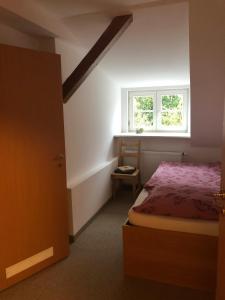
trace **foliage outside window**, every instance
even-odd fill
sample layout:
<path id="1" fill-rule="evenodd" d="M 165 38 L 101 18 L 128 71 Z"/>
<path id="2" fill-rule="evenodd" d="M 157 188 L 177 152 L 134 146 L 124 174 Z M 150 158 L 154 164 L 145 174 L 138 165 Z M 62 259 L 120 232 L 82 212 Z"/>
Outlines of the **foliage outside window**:
<path id="1" fill-rule="evenodd" d="M 187 125 L 188 115 L 188 97 L 187 99 L 188 92 L 186 88 L 181 90 L 176 90 L 140 91 L 131 91 L 128 93 L 129 101 L 128 110 L 129 108 L 129 114 L 128 125 L 129 131 L 135 131 L 141 128 L 145 131 L 160 131 L 187 132 L 188 124 Z"/>

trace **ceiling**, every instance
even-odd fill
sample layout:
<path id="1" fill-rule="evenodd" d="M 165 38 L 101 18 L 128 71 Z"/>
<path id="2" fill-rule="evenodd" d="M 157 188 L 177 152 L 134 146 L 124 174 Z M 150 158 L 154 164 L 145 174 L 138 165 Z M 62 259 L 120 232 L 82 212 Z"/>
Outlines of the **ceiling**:
<path id="1" fill-rule="evenodd" d="M 188 3 L 180 3 L 171 5 L 150 7 L 140 10 L 134 12 L 134 21 L 102 60 L 100 65 L 106 70 L 110 70 L 110 75 L 117 80 L 122 87 L 164 86 L 171 85 L 188 85 L 190 80 L 189 69 L 189 24 Z"/>
<path id="2" fill-rule="evenodd" d="M 10 15 L 11 23 L 20 29 L 34 34 L 49 35 L 70 40 L 74 45 L 84 49 L 84 54 L 91 48 L 110 23 L 113 16 L 130 13 L 133 13 L 133 22 L 105 56 L 98 66 L 106 71 L 121 87 L 171 85 L 189 84 L 189 64 L 188 1 L 182 0 L 20 0 L 20 5 L 16 6 L 12 2 L 8 1 L 0 0 L 0 15 L 5 16 L 3 9 L 10 11 L 18 17 L 13 19 Z"/>
<path id="3" fill-rule="evenodd" d="M 77 1 L 71 0 L 34 0 L 38 3 L 56 15 L 61 18 L 68 18 L 84 14 L 100 13 L 117 11 L 118 12 L 123 12 L 123 10 L 127 10 L 131 9 L 135 6 L 157 2 L 163 2 L 161 0 L 75 0 Z M 164 0 L 164 2 L 169 0 Z"/>
<path id="4" fill-rule="evenodd" d="M 66 26 L 87 52 L 93 45 L 109 24 L 113 16 L 122 14 L 133 13 L 133 22 L 101 61 L 100 66 L 102 68 L 123 87 L 140 86 L 160 86 L 189 84 L 189 53 L 188 10 L 188 3 L 184 1 L 173 0 L 77 0 L 34 0 L 41 6 L 55 15 Z"/>

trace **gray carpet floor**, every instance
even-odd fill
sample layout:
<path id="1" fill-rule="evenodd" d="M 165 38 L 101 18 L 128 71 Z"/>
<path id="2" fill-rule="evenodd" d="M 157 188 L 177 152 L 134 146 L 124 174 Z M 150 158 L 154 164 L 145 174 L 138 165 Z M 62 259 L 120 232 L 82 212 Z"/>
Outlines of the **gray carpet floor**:
<path id="1" fill-rule="evenodd" d="M 129 207 L 132 203 L 130 199 L 131 193 L 125 190 L 120 192 L 116 199 L 109 201 L 88 226 L 77 238 L 74 244 L 71 245 L 71 253 L 68 258 L 20 283 L 0 293 L 0 300 L 118 300 L 135 300 L 139 299 L 160 300 L 214 300 L 213 295 L 189 289 L 160 284 L 146 280 L 131 278 L 124 278 L 122 266 L 122 238 L 121 227 L 126 218 L 127 212 Z"/>

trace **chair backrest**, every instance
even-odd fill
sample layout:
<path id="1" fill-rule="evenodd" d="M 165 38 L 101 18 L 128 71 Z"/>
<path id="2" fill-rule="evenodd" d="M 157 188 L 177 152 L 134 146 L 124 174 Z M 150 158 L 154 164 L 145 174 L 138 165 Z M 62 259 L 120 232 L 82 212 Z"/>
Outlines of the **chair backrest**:
<path id="1" fill-rule="evenodd" d="M 128 141 L 120 140 L 119 147 L 119 161 L 118 159 L 119 166 L 125 165 L 125 161 L 124 163 L 126 157 L 129 158 L 133 158 L 132 161 L 134 160 L 135 167 L 139 169 L 140 167 L 140 148 L 141 144 L 139 140 L 137 141 Z"/>

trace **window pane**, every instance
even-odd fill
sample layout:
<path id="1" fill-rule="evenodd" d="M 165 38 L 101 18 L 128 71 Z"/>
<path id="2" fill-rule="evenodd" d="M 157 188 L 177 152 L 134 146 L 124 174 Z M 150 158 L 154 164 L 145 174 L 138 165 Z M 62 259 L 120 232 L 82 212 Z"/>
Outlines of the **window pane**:
<path id="1" fill-rule="evenodd" d="M 178 110 L 178 111 L 182 110 L 183 104 L 183 96 L 182 94 L 178 94 L 176 95 L 163 95 L 161 99 L 162 99 L 162 110 Z"/>
<path id="2" fill-rule="evenodd" d="M 147 129 L 153 126 L 153 112 L 136 112 L 134 118 L 134 127 L 136 128 L 140 128 Z"/>
<path id="3" fill-rule="evenodd" d="M 183 119 L 182 117 L 182 113 L 178 111 L 179 112 L 165 112 L 161 113 L 161 124 L 164 126 L 182 126 Z"/>
<path id="4" fill-rule="evenodd" d="M 134 97 L 133 98 L 135 107 L 136 105 L 136 110 L 153 110 L 153 97 L 149 96 L 136 96 Z"/>

